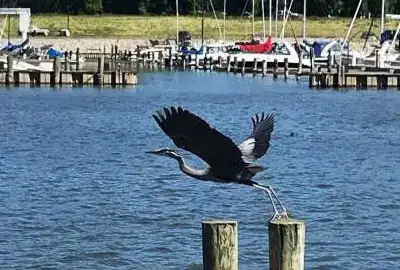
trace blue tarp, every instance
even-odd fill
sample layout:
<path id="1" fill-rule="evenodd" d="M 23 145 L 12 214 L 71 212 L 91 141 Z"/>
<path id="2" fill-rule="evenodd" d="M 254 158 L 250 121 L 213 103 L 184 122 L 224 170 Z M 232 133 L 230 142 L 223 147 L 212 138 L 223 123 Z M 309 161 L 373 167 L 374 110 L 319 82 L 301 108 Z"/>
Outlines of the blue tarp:
<path id="1" fill-rule="evenodd" d="M 328 43 L 329 42 L 314 42 L 312 46 L 313 48 L 314 56 L 319 57 L 320 57 L 322 52 L 324 48 Z"/>
<path id="2" fill-rule="evenodd" d="M 61 57 L 65 54 L 61 51 L 57 50 L 53 48 L 50 48 L 47 52 L 47 53 L 50 58 Z"/>

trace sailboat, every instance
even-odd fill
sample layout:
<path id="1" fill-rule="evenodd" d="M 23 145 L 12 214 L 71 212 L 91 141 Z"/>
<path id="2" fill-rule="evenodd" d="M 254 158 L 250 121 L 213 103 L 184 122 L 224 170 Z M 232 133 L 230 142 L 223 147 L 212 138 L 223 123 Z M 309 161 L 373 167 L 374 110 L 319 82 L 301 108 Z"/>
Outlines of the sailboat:
<path id="1" fill-rule="evenodd" d="M 295 48 L 288 42 L 283 39 L 285 25 L 289 17 L 293 0 L 291 2 L 287 11 L 285 2 L 284 17 L 284 21 L 281 33 L 279 39 L 277 36 L 277 28 L 276 31 L 276 41 L 272 43 L 272 16 L 271 9 L 272 5 L 271 0 L 269 0 L 269 5 L 270 9 L 269 14 L 270 28 L 270 34 L 267 40 L 264 39 L 266 35 L 265 31 L 264 8 L 264 4 L 262 4 L 262 14 L 263 32 L 264 40 L 261 44 L 255 45 L 255 44 L 243 46 L 240 47 L 240 50 L 235 51 L 231 56 L 232 63 L 235 56 L 240 61 L 244 60 L 249 65 L 253 64 L 255 59 L 260 62 L 266 61 L 268 64 L 272 64 L 275 60 L 278 61 L 278 65 L 283 65 L 286 57 L 290 66 L 298 66 L 300 62 L 299 55 Z M 309 59 L 302 59 L 302 65 L 308 68 L 311 64 Z M 254 7 L 253 9 L 253 25 L 254 23 Z M 276 9 L 276 21 L 277 17 L 277 7 Z M 253 7 L 254 5 L 254 0 L 253 1 Z"/>

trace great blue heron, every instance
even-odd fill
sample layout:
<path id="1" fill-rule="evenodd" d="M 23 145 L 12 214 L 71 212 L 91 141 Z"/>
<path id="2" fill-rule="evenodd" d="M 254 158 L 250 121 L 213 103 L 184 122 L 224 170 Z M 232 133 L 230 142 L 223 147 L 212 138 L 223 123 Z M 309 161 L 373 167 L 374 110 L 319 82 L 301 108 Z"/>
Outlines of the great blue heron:
<path id="1" fill-rule="evenodd" d="M 207 181 L 242 184 L 259 188 L 267 192 L 271 201 L 274 210 L 274 214 L 273 218 L 283 218 L 288 216 L 285 208 L 274 191 L 270 186 L 263 186 L 252 180 L 257 173 L 266 169 L 260 165 L 256 165 L 252 162 L 265 155 L 270 145 L 271 134 L 274 129 L 274 118 L 273 114 L 264 115 L 264 113 L 251 118 L 253 129 L 251 133 L 242 144 L 237 145 L 229 138 L 210 126 L 207 122 L 202 119 L 188 110 L 180 107 L 172 107 L 169 109 L 164 107 L 163 111 L 157 111 L 153 117 L 159 126 L 173 141 L 177 147 L 193 153 L 208 163 L 209 167 L 203 170 L 194 169 L 189 167 L 183 158 L 173 150 L 166 148 L 146 152 L 158 155 L 172 158 L 178 161 L 180 170 L 187 175 L 200 180 Z M 277 208 L 274 202 L 273 197 L 277 200 L 282 212 L 278 212 Z"/>

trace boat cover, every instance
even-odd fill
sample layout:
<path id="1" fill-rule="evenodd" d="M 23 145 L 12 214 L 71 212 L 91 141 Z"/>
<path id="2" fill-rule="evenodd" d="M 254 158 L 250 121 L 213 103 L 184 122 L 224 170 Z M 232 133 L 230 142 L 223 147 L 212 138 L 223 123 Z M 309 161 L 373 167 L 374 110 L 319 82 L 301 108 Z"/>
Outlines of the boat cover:
<path id="1" fill-rule="evenodd" d="M 265 43 L 257 44 L 246 44 L 240 45 L 240 50 L 244 52 L 257 53 L 267 53 L 271 51 L 273 47 L 272 44 L 272 39 L 270 36 L 267 41 Z"/>

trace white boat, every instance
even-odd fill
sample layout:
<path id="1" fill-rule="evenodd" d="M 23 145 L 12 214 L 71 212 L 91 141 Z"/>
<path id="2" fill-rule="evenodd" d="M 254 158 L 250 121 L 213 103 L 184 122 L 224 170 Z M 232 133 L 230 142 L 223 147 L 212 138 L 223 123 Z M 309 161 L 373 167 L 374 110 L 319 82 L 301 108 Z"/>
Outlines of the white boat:
<path id="1" fill-rule="evenodd" d="M 303 52 L 303 57 L 310 58 L 310 53 L 312 49 L 315 63 L 320 64 L 328 63 L 327 62 L 330 54 L 335 64 L 336 62 L 337 64 L 341 55 L 342 61 L 350 63 L 355 66 L 356 62 L 355 63 L 356 59 L 361 56 L 358 52 L 352 50 L 348 42 L 345 42 L 341 40 L 323 40 L 319 41 L 315 41 L 312 43 L 304 41 L 299 43 L 300 47 Z"/>
<path id="2" fill-rule="evenodd" d="M 244 59 L 246 63 L 249 62 L 253 63 L 255 58 L 258 62 L 262 62 L 265 60 L 270 66 L 276 59 L 279 65 L 283 65 L 286 57 L 290 66 L 291 65 L 298 66 L 300 62 L 299 55 L 293 46 L 289 42 L 285 41 L 274 43 L 273 49 L 267 53 L 258 53 L 238 52 L 229 54 L 231 64 L 236 56 L 238 63 Z M 307 67 L 311 67 L 310 59 L 304 58 L 302 61 L 302 66 Z"/>
<path id="3" fill-rule="evenodd" d="M 191 63 L 188 64 L 194 64 L 196 60 L 201 64 L 204 60 L 205 58 L 209 59 L 212 58 L 213 60 L 217 60 L 219 58 L 223 59 L 221 60 L 226 60 L 229 55 L 230 55 L 229 50 L 233 45 L 226 44 L 222 43 L 217 43 L 213 44 L 205 44 L 201 46 L 198 50 L 194 48 L 180 52 L 180 56 L 185 55 L 188 57 L 190 54 L 191 59 Z"/>

